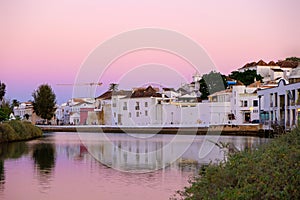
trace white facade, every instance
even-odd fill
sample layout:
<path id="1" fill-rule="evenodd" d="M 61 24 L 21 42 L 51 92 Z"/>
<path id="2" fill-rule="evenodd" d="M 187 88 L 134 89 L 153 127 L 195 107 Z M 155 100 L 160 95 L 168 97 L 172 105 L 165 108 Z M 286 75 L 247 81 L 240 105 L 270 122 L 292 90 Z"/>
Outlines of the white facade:
<path id="1" fill-rule="evenodd" d="M 257 74 L 262 76 L 263 78 L 263 82 L 267 82 L 275 79 L 280 77 L 284 78 L 283 77 L 287 78 L 290 74 L 292 70 L 292 68 L 282 68 L 279 66 L 273 65 L 275 66 L 269 66 L 255 65 L 257 66 L 243 67 L 238 69 L 239 72 L 243 72 L 249 70 L 256 70 Z"/>
<path id="2" fill-rule="evenodd" d="M 62 106 L 61 106 L 63 118 L 59 120 L 63 120 L 63 123 L 68 124 L 68 123 L 72 124 L 76 124 L 75 125 L 80 123 L 80 109 L 85 108 L 90 108 L 94 109 L 95 107 L 95 99 L 91 98 L 71 98 L 66 104 L 62 104 Z"/>
<path id="3" fill-rule="evenodd" d="M 235 118 L 233 121 L 234 124 L 238 124 L 239 125 L 254 122 L 259 122 L 259 100 L 257 92 L 256 92 L 258 88 L 254 87 L 247 87 L 243 85 L 238 85 L 240 86 L 233 86 L 232 89 L 231 108 L 233 115 L 234 113 Z"/>
<path id="4" fill-rule="evenodd" d="M 258 91 L 258 95 L 264 99 L 263 108 L 261 109 L 262 117 L 266 118 L 266 122 L 275 123 L 285 127 L 287 130 L 297 125 L 298 114 L 300 110 L 300 83 L 287 84 L 289 83 L 285 80 L 281 80 L 278 84 L 278 86 L 273 88 L 260 90 Z"/>
<path id="5" fill-rule="evenodd" d="M 30 120 L 33 113 L 33 106 L 31 102 L 23 102 L 18 106 L 14 107 L 13 112 L 14 110 L 14 116 L 18 116 L 22 119 L 25 119 L 25 115 L 28 115 L 29 116 L 29 120 Z"/>
<path id="6" fill-rule="evenodd" d="M 80 122 L 80 114 L 76 112 L 75 113 L 71 113 L 70 116 L 70 124 L 74 125 L 78 125 Z"/>

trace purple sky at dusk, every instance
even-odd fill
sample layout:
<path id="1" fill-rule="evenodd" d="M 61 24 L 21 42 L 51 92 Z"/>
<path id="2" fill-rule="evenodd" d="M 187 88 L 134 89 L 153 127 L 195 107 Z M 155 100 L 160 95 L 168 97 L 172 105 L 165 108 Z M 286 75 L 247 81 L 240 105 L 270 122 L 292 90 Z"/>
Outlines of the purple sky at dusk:
<path id="1" fill-rule="evenodd" d="M 0 37 L 0 80 L 7 85 L 7 98 L 25 101 L 31 99 L 31 94 L 40 84 L 49 83 L 55 91 L 59 104 L 72 97 L 72 87 L 57 86 L 58 83 L 74 83 L 81 65 L 93 49 L 106 40 L 117 34 L 134 29 L 146 27 L 153 27 L 174 30 L 191 38 L 204 48 L 214 63 L 217 70 L 222 73 L 227 74 L 248 62 L 257 61 L 261 59 L 266 61 L 282 59 L 292 56 L 300 56 L 300 26 L 299 22 L 300 16 L 299 10 L 300 4 L 299 0 L 233 1 L 219 1 L 215 0 L 207 1 L 196 0 L 192 1 L 163 1 L 153 0 L 148 2 L 133 0 L 115 1 L 117 0 L 105 1 L 55 0 L 51 1 L 35 0 L 1 0 L 0 5 L 0 22 L 1 26 Z M 186 79 L 190 81 L 194 69 L 186 67 L 186 63 L 178 62 L 174 63 L 176 59 L 169 56 L 162 56 L 166 60 L 154 58 L 153 63 L 160 63 L 166 65 L 172 65 Z M 101 80 L 104 84 L 97 94 L 107 89 L 108 82 L 119 82 L 122 70 L 115 67 Z M 152 62 L 147 55 L 144 61 L 140 56 L 135 56 L 138 61 L 132 62 L 142 65 L 143 61 Z M 132 63 L 126 60 L 117 66 L 125 68 Z M 180 81 L 168 82 L 168 86 L 179 87 Z M 147 74 L 141 74 L 147 83 Z M 136 60 L 132 56 L 131 61 Z"/>

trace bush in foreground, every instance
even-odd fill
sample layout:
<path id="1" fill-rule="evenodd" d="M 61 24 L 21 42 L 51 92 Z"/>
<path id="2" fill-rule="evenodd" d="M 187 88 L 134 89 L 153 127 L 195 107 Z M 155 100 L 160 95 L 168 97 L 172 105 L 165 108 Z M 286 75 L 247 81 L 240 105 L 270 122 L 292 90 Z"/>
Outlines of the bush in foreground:
<path id="1" fill-rule="evenodd" d="M 26 140 L 34 138 L 41 137 L 43 133 L 42 133 L 41 129 L 33 125 L 29 122 L 25 122 L 17 120 L 13 120 L 11 121 L 2 123 L 1 125 L 0 123 L 0 142 L 8 142 L 22 140 Z"/>
<path id="2" fill-rule="evenodd" d="M 300 191 L 299 187 L 300 183 L 300 130 L 298 128 L 287 134 L 275 139 L 271 142 L 263 145 L 254 150 L 243 151 L 230 156 L 227 161 L 216 165 L 209 165 L 204 172 L 194 179 L 190 181 L 191 186 L 185 188 L 184 191 L 178 191 L 176 198 L 183 199 L 300 199 Z"/>

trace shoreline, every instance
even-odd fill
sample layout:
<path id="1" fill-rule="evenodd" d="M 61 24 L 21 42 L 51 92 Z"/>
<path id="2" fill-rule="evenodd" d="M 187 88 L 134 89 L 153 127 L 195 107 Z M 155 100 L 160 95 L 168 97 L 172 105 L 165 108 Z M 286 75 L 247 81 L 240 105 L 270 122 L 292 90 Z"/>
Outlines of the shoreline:
<path id="1" fill-rule="evenodd" d="M 44 132 L 93 132 L 116 133 L 149 133 L 154 134 L 152 133 L 163 134 L 172 134 L 193 135 L 197 134 L 198 135 L 208 135 L 206 134 L 215 135 L 246 136 L 265 137 L 269 137 L 272 132 L 266 130 L 266 131 L 262 130 L 259 125 L 243 125 L 241 126 L 215 125 L 208 127 L 186 126 L 163 126 L 165 127 L 157 126 L 118 126 L 96 125 L 72 125 L 68 126 L 64 125 L 63 126 L 47 125 L 36 125 Z"/>

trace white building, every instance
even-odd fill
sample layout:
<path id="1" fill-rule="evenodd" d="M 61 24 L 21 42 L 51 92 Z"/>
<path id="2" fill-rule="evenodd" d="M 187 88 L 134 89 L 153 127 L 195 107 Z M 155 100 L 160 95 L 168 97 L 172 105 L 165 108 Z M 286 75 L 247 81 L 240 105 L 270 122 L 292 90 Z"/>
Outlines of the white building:
<path id="1" fill-rule="evenodd" d="M 34 124 L 38 122 L 38 121 L 42 119 L 34 113 L 33 105 L 32 102 L 21 102 L 20 105 L 13 108 L 14 116 L 16 117 L 20 117 L 21 120 L 26 120 L 30 121 Z"/>
<path id="2" fill-rule="evenodd" d="M 263 97 L 264 101 L 264 106 L 262 110 L 261 108 L 262 117 L 266 118 L 267 122 L 274 123 L 283 126 L 287 129 L 289 129 L 297 125 L 298 114 L 300 110 L 300 103 L 299 99 L 300 95 L 300 82 L 289 84 L 288 85 L 288 81 L 281 80 L 278 85 L 278 86 L 273 88 L 261 90 L 257 91 L 259 96 Z"/>
<path id="3" fill-rule="evenodd" d="M 86 108 L 94 109 L 95 107 L 95 99 L 91 98 L 73 98 L 68 101 L 66 106 L 65 109 L 67 109 L 63 112 L 69 113 L 69 121 L 68 123 L 76 125 L 80 124 L 81 120 L 80 119 L 80 110 L 83 109 L 88 109 Z"/>
<path id="4" fill-rule="evenodd" d="M 259 99 L 257 93 L 258 87 L 252 87 L 251 85 L 247 87 L 243 85 L 232 86 L 232 91 L 231 106 L 232 114 L 234 114 L 235 118 L 233 123 L 238 124 L 244 124 L 253 122 L 258 123 L 259 121 Z"/>
<path id="5" fill-rule="evenodd" d="M 209 95 L 210 109 L 210 124 L 226 124 L 243 125 L 251 123 L 259 123 L 259 99 L 257 93 L 257 91 L 260 86 L 261 85 L 251 84 L 251 85 L 247 87 L 243 85 L 234 85 L 229 89 L 217 92 L 213 94 Z"/>
<path id="6" fill-rule="evenodd" d="M 121 94 L 117 92 L 111 97 L 112 125 L 135 126 L 143 126 L 154 125 L 163 126 L 182 125 L 184 126 L 205 124 L 208 127 L 208 121 L 207 119 L 209 106 L 199 103 L 195 97 L 183 95 L 182 97 L 168 97 L 167 95 L 159 93 L 158 90 L 150 86 L 146 88 L 139 88 L 135 89 L 129 94 Z M 200 113 L 204 113 L 202 119 Z"/>
<path id="7" fill-rule="evenodd" d="M 205 123 L 209 123 L 211 125 L 230 124 L 232 124 L 232 120 L 230 117 L 231 111 L 231 107 L 230 100 L 232 97 L 232 90 L 230 89 L 225 89 L 227 90 L 220 91 L 215 93 L 208 96 L 209 100 L 209 104 L 208 105 L 210 114 L 206 120 L 209 120 Z"/>
<path id="8" fill-rule="evenodd" d="M 265 83 L 269 81 L 278 79 L 279 78 L 285 78 L 289 77 L 290 74 L 293 69 L 293 67 L 292 66 L 288 66 L 282 67 L 271 61 L 268 64 L 261 60 L 259 62 L 255 63 L 256 62 L 246 64 L 246 65 L 241 68 L 238 69 L 239 72 L 243 72 L 249 70 L 256 70 L 257 74 L 261 75 L 263 78 L 263 82 Z"/>

